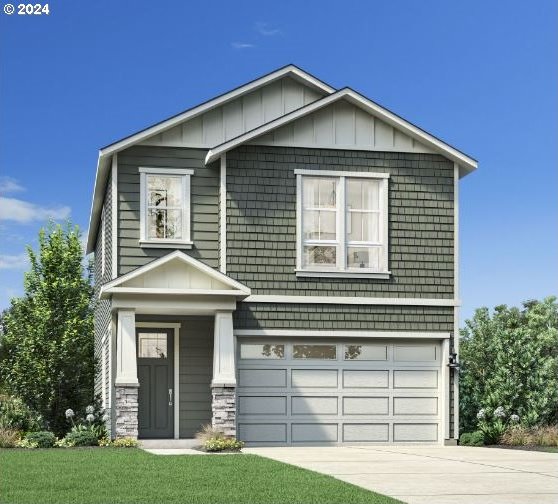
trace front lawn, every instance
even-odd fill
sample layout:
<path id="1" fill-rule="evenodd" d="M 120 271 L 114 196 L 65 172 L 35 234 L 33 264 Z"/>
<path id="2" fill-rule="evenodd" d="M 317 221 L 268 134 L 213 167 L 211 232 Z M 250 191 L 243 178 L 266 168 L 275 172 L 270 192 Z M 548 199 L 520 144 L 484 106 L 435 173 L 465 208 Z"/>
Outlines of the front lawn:
<path id="1" fill-rule="evenodd" d="M 0 503 L 65 504 L 70 503 L 97 504 L 120 503 L 188 503 L 211 504 L 255 503 L 259 504 L 354 503 L 394 504 L 400 501 L 376 494 L 330 477 L 253 455 L 156 456 L 137 449 L 78 449 L 20 450 L 0 450 Z"/>

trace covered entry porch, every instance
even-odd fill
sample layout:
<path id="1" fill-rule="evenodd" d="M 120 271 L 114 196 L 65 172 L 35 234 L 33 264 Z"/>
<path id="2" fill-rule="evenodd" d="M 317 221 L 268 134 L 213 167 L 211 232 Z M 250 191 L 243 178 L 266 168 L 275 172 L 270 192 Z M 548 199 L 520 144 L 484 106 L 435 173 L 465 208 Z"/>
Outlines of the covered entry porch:
<path id="1" fill-rule="evenodd" d="M 246 298 L 251 292 L 246 287 L 195 259 L 176 251 L 103 286 L 101 297 L 110 298 L 113 312 L 113 337 L 115 341 L 114 378 L 114 392 L 112 430 L 113 437 L 154 438 L 191 438 L 202 424 L 210 423 L 231 435 L 236 435 L 236 394 L 235 353 L 232 316 L 237 300 Z"/>

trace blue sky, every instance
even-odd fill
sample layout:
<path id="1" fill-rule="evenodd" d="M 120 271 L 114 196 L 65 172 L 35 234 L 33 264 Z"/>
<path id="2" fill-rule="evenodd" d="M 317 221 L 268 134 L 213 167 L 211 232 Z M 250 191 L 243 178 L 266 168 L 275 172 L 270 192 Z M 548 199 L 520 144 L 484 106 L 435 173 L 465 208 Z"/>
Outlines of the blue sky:
<path id="1" fill-rule="evenodd" d="M 8 306 L 10 297 L 22 293 L 25 244 L 36 245 L 36 233 L 49 215 L 72 221 L 87 229 L 98 148 L 144 127 L 288 63 L 294 63 L 336 87 L 348 85 L 478 159 L 480 168 L 461 182 L 461 293 L 464 317 L 470 316 L 475 307 L 511 304 L 556 293 L 558 277 L 557 119 L 558 3 L 552 0 L 492 2 L 404 1 L 231 1 L 224 2 L 68 0 L 49 2 L 50 16 L 0 16 L 0 273 L 0 309 Z"/>

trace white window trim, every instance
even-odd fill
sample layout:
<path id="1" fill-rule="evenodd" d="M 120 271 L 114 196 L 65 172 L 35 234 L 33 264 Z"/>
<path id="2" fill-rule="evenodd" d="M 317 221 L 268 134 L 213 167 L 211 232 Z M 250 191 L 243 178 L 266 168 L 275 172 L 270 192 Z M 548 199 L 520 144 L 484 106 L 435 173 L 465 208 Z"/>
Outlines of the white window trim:
<path id="1" fill-rule="evenodd" d="M 295 169 L 296 181 L 296 231 L 297 235 L 296 242 L 296 276 L 305 277 L 369 278 L 384 279 L 390 279 L 391 273 L 388 268 L 389 260 L 388 256 L 389 246 L 388 213 L 388 186 L 389 174 L 385 173 Z M 337 214 L 337 228 L 339 232 L 338 236 L 342 238 L 337 256 L 337 264 L 336 268 L 303 267 L 302 210 L 302 176 L 323 177 L 338 177 Z M 347 244 L 346 229 L 346 213 L 345 202 L 346 178 L 374 178 L 382 181 L 379 193 L 380 200 L 379 205 L 382 216 L 382 254 L 384 268 L 380 271 L 358 268 L 347 268 L 346 263 Z"/>
<path id="2" fill-rule="evenodd" d="M 100 245 L 101 247 L 101 281 L 104 281 L 105 274 L 106 250 L 106 219 L 105 206 L 103 206 L 101 217 L 101 241 Z"/>
<path id="3" fill-rule="evenodd" d="M 191 212 L 191 204 L 190 200 L 191 190 L 191 182 L 190 178 L 194 171 L 193 169 L 187 169 L 144 167 L 139 167 L 140 179 L 140 238 L 139 243 L 141 247 L 148 248 L 192 248 L 193 243 L 190 238 L 191 224 L 190 226 Z M 182 219 L 183 231 L 183 240 L 147 238 L 147 202 L 146 198 L 147 182 L 147 175 L 166 175 L 170 176 L 181 177 L 182 181 L 183 214 Z"/>

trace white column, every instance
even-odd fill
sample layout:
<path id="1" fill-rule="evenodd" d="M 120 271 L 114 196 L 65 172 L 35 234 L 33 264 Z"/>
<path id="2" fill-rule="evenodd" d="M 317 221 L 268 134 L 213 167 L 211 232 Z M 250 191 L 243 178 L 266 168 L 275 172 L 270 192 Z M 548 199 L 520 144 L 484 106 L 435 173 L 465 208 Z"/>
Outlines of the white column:
<path id="1" fill-rule="evenodd" d="M 217 312 L 215 315 L 214 326 L 213 373 L 212 386 L 225 386 L 236 387 L 235 362 L 235 354 L 233 328 L 232 312 Z"/>
<path id="2" fill-rule="evenodd" d="M 136 350 L 136 335 L 135 314 L 134 310 L 118 310 L 117 346 L 116 347 L 116 373 L 115 386 L 138 386 Z"/>

